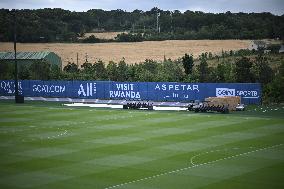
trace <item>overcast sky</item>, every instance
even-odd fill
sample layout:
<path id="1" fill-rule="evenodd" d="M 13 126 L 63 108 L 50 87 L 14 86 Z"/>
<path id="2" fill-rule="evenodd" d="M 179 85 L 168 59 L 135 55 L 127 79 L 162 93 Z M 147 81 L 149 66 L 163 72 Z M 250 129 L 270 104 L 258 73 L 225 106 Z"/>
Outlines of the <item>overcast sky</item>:
<path id="1" fill-rule="evenodd" d="M 164 10 L 179 10 L 183 12 L 186 10 L 209 12 L 217 13 L 229 11 L 234 12 L 270 12 L 274 14 L 280 15 L 284 15 L 284 0 L 0 0 L 0 8 L 17 9 L 28 9 L 51 8 L 61 8 L 73 11 L 86 11 L 90 9 L 98 9 L 111 10 L 120 9 L 130 11 L 137 9 L 142 10 L 149 10 L 154 7 L 157 7 Z"/>

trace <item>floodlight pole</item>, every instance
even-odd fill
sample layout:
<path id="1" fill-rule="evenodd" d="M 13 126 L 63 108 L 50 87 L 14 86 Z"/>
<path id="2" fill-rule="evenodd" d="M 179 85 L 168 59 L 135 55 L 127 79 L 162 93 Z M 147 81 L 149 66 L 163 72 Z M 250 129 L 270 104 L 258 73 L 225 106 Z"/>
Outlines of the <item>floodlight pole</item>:
<path id="1" fill-rule="evenodd" d="M 172 17 L 173 12 L 171 10 L 170 14 L 171 20 L 171 32 L 173 35 L 173 15 Z"/>
<path id="2" fill-rule="evenodd" d="M 19 88 L 18 85 L 18 70 L 17 59 L 16 52 L 17 54 L 16 48 L 16 44 L 17 38 L 16 33 L 17 35 L 16 28 L 17 30 L 16 25 L 17 25 L 16 20 L 16 8 L 14 11 L 14 53 L 15 69 L 15 102 L 18 103 L 18 98 L 19 94 L 18 89 Z"/>

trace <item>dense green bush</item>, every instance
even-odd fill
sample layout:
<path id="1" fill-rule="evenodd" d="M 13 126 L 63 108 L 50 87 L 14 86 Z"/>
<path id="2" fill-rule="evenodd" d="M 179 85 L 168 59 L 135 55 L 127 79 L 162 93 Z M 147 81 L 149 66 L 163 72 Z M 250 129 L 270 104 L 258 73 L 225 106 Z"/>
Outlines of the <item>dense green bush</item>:
<path id="1" fill-rule="evenodd" d="M 125 33 L 121 33 L 123 34 L 118 34 L 115 38 L 116 41 L 121 42 L 142 42 L 144 39 L 142 35 L 143 34 L 137 33 L 139 34 Z"/>
<path id="2" fill-rule="evenodd" d="M 82 40 L 83 43 L 99 43 L 103 41 L 93 35 L 90 36 Z"/>

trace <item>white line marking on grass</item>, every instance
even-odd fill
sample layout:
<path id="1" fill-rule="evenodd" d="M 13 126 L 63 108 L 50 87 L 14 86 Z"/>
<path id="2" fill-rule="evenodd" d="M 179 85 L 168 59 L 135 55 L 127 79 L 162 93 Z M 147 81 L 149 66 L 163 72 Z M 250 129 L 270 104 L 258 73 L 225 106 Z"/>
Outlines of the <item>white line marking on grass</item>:
<path id="1" fill-rule="evenodd" d="M 158 174 L 147 177 L 134 180 L 120 184 L 111 186 L 105 188 L 103 189 L 108 189 L 115 188 L 130 184 L 138 182 L 145 180 L 147 180 L 162 176 L 164 175 L 176 173 L 181 171 L 191 169 L 197 167 L 204 166 L 202 165 L 212 164 L 219 161 L 230 159 L 244 155 L 255 152 L 264 150 L 278 147 L 284 145 L 282 144 L 278 144 L 276 145 L 270 146 L 247 152 L 241 153 L 236 155 L 228 156 L 229 157 L 222 158 L 199 164 L 194 164 L 191 160 L 192 165 L 187 167 L 182 168 Z M 196 156 L 198 155 L 194 156 L 192 157 L 198 157 Z M 205 154 L 204 152 L 201 154 Z M 202 153 L 198 154 L 199 155 Z M 192 158 L 191 159 L 192 161 Z"/>
<path id="2" fill-rule="evenodd" d="M 225 151 L 226 151 L 230 150 L 226 148 L 222 149 L 220 149 L 212 150 L 200 153 L 196 155 L 191 157 L 190 161 L 191 165 L 195 165 L 194 160 L 195 159 L 200 156 L 203 155 L 210 153 Z M 255 152 L 259 150 L 263 150 L 262 149 L 261 147 L 260 149 L 251 151 L 250 152 L 246 152 L 242 155 L 245 155 L 247 153 Z M 229 149 L 233 150 L 239 150 L 242 148 L 238 147 L 234 147 Z M 249 147 L 248 148 L 252 149 L 256 147 L 251 146 Z M 223 158 L 223 160 L 227 159 L 225 158 L 227 157 Z M 235 155 L 236 158 L 238 155 Z"/>
<path id="3" fill-rule="evenodd" d="M 67 130 L 63 130 L 65 131 L 62 133 L 57 134 L 59 135 L 50 136 L 46 137 L 48 138 L 44 137 L 39 138 L 42 140 L 49 139 L 55 139 L 60 137 L 64 137 L 62 136 L 67 135 Z"/>

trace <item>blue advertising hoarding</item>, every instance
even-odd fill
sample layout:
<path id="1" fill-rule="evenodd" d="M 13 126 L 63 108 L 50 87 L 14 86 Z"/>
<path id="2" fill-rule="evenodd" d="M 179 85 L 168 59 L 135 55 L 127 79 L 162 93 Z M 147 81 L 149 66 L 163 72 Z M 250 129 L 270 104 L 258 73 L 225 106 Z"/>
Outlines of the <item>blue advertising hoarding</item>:
<path id="1" fill-rule="evenodd" d="M 165 101 L 178 101 L 203 100 L 208 97 L 225 96 L 240 96 L 242 100 L 242 103 L 249 104 L 259 104 L 261 101 L 261 85 L 258 83 L 189 83 L 167 82 L 125 82 L 103 81 L 50 81 L 28 80 L 19 81 L 19 93 L 28 97 L 59 97 L 99 99 L 121 99 L 142 100 Z M 0 80 L 0 96 L 9 96 L 14 95 L 15 89 L 13 80 Z"/>

